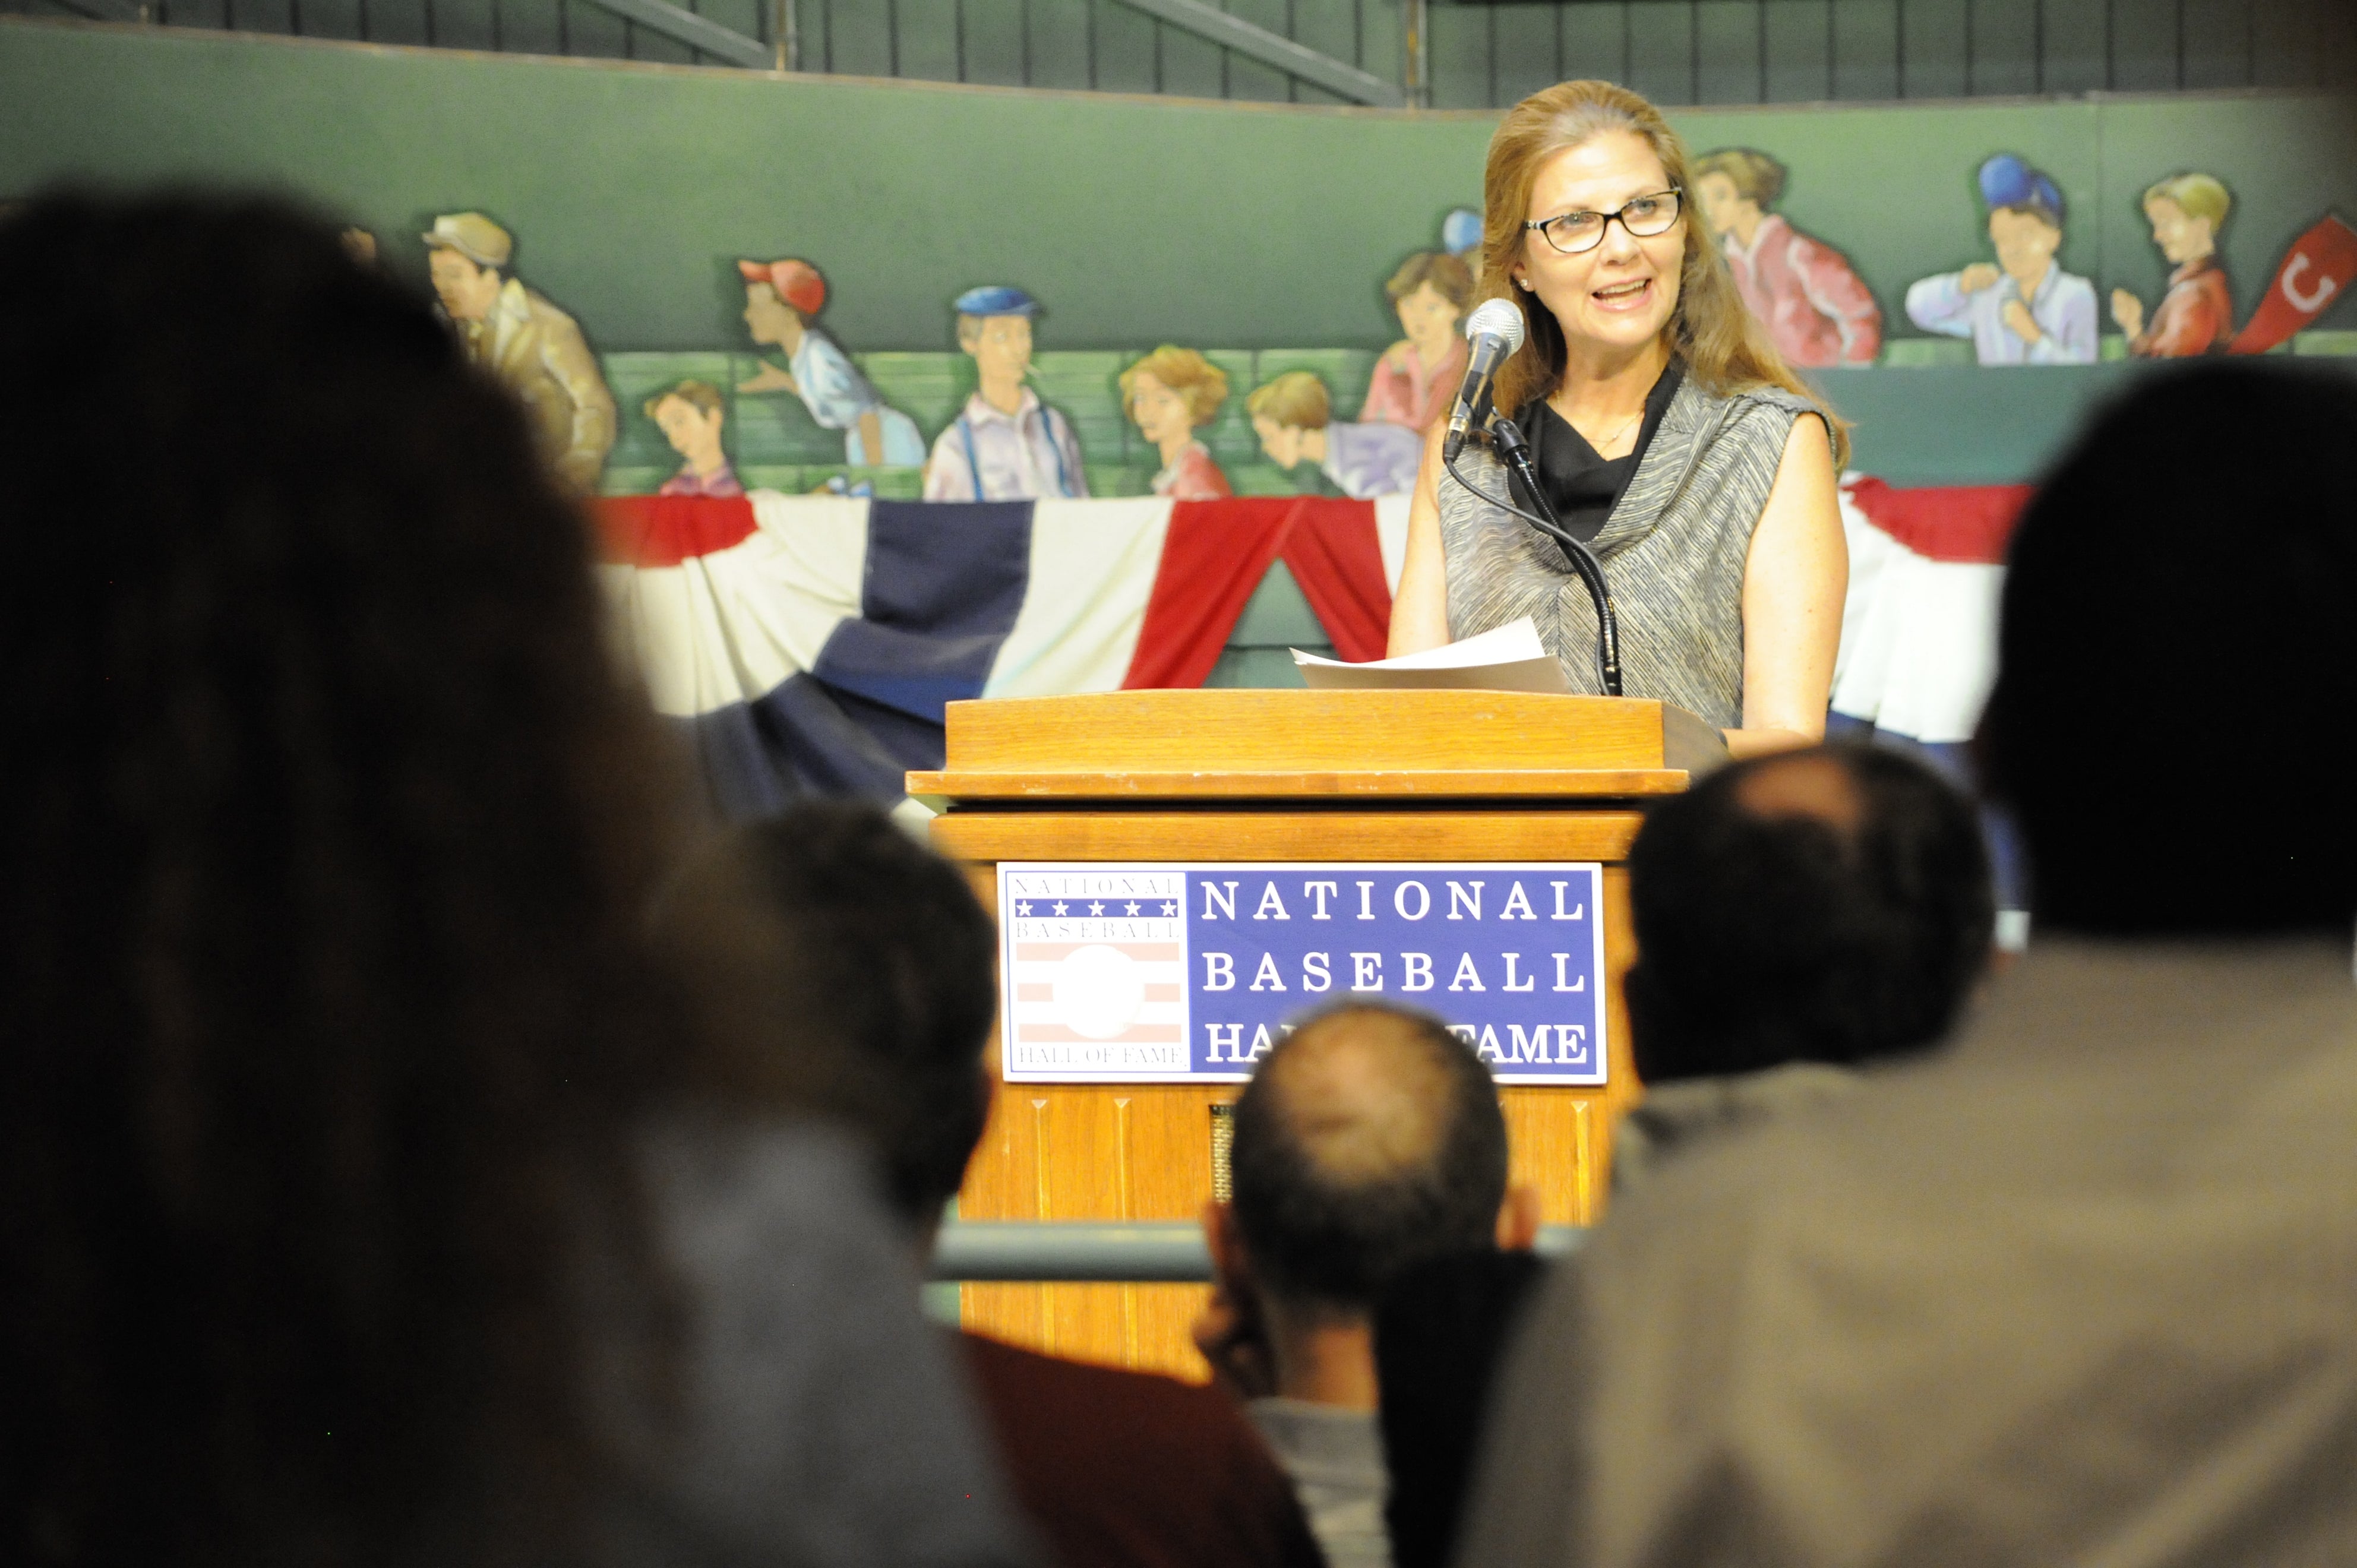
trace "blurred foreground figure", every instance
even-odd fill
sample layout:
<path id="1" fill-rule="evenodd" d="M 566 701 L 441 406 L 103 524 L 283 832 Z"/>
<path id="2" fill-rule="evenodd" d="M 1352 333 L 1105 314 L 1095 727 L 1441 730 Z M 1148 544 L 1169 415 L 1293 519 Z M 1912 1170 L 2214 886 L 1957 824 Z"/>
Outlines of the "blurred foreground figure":
<path id="1" fill-rule="evenodd" d="M 2244 362 L 2147 379 L 2099 418 L 2042 489 L 2018 533 L 2002 612 L 1999 677 L 1977 742 L 1990 784 L 2019 819 L 2032 865 L 2036 940 L 1948 1047 L 1824 1108 L 1694 1152 L 1630 1195 L 1534 1309 L 1506 1373 L 1459 1561 L 1468 1564 L 2235 1564 L 2341 1561 L 2357 1524 L 2357 988 L 2351 983 L 2357 839 L 2346 760 L 2357 704 L 2357 532 L 2345 478 L 2357 386 L 2338 374 Z"/>
<path id="2" fill-rule="evenodd" d="M 1646 1095 L 1614 1130 L 1611 1181 L 1622 1194 L 1665 1161 L 1726 1132 L 1844 1096 L 1863 1082 L 1859 1067 L 1919 1050 L 1945 1036 L 1990 959 L 1994 912 L 1989 867 L 1973 807 L 1926 766 L 1889 749 L 1839 744 L 1735 762 L 1652 809 L 1630 854 L 1631 897 L 1639 958 L 1626 978 L 1631 1053 Z"/>
<path id="3" fill-rule="evenodd" d="M 61 199 L 38 203 L 0 232 L 0 504 L 15 553 L 0 594 L 0 1553 L 8 1564 L 983 1564 L 1007 1559 L 996 1481 L 909 1296 L 914 1283 L 853 1146 L 779 1113 L 807 1088 L 736 1039 L 640 934 L 665 812 L 641 705 L 619 684 L 601 639 L 584 521 L 553 489 L 515 403 L 467 365 L 425 304 L 351 259 L 334 230 L 262 201 Z M 716 962 L 695 992 L 726 1003 Z"/>
<path id="4" fill-rule="evenodd" d="M 696 858 L 662 902 L 660 924 L 687 935 L 715 926 L 714 914 L 753 908 L 754 946 L 780 955 L 752 992 L 745 1022 L 831 1113 L 866 1135 L 880 1155 L 907 1258 L 926 1256 L 985 1129 L 996 1063 L 985 1056 L 996 1010 L 993 925 L 957 868 L 916 843 L 873 806 L 831 801 L 804 805 L 769 822 L 731 830 Z M 1318 1568 L 1318 1549 L 1275 1461 L 1224 1395 L 1160 1376 L 1065 1360 L 969 1334 L 961 1341 L 940 1337 L 962 1349 L 1022 1509 L 1063 1568 Z"/>

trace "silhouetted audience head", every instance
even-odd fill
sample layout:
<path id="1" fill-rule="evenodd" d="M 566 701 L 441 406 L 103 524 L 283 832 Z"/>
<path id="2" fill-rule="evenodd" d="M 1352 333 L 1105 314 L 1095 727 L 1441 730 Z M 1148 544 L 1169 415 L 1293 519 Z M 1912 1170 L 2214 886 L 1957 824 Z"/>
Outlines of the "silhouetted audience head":
<path id="1" fill-rule="evenodd" d="M 2097 417 L 2041 485 L 2011 544 L 1999 633 L 1999 673 L 1976 738 L 1985 780 L 2019 822 L 2030 862 L 2031 908 L 2039 928 L 2117 935 L 2218 934 L 2314 929 L 2347 933 L 2357 901 L 2357 831 L 2345 758 L 2357 706 L 2357 540 L 2348 473 L 2351 432 L 2357 431 L 2357 381 L 2341 371 L 2244 360 L 2204 362 L 2144 377 Z"/>
<path id="2" fill-rule="evenodd" d="M 659 865 L 662 790 L 641 703 L 625 691 L 603 640 L 583 518 L 554 491 L 516 407 L 468 367 L 424 300 L 353 261 L 334 227 L 262 199 L 61 198 L 36 201 L 0 231 L 0 500 L 13 558 L 1 580 L 0 1040 L 0 1377 L 13 1435 L 0 1488 L 0 1558 L 12 1562 L 396 1562 L 547 1539 L 592 1470 L 568 1305 L 575 1222 L 614 1202 L 624 1120 L 696 1054 L 638 924 Z"/>
<path id="3" fill-rule="evenodd" d="M 1285 1038 L 1262 1062 L 1234 1106 L 1231 1158 L 1233 1216 L 1258 1288 L 1304 1313 L 1368 1314 L 1394 1278 L 1425 1258 L 1491 1245 L 1507 1187 L 1507 1141 L 1494 1082 L 1469 1047 L 1426 1015 L 1355 1001 L 1320 1013 Z"/>
<path id="4" fill-rule="evenodd" d="M 1994 914 L 1990 874 L 1979 824 L 1968 801 L 1923 765 L 1887 748 L 1837 744 L 1746 760 L 1721 768 L 1651 811 L 1629 856 L 1637 959 L 1626 980 L 1632 1057 L 1646 1083 L 1751 1072 L 1792 1062 L 1851 1064 L 1929 1045 L 1946 1032 L 1989 958 Z"/>
<path id="5" fill-rule="evenodd" d="M 1523 1309 L 1546 1276 L 1547 1264 L 1531 1251 L 1489 1249 L 1425 1262 L 1403 1274 L 1386 1294 L 1375 1317 L 1375 1359 L 1381 1389 L 1380 1423 L 1390 1483 L 1384 1507 L 1393 1568 L 1448 1568 L 1492 1399 L 1494 1380 Z"/>
<path id="6" fill-rule="evenodd" d="M 991 1087 L 983 1057 L 996 1014 L 995 927 L 958 869 L 915 842 L 872 804 L 814 800 L 764 822 L 732 828 L 696 856 L 661 903 L 662 925 L 705 919 L 716 908 L 771 928 L 753 939 L 778 954 L 757 982 L 732 993 L 731 1004 L 757 1009 L 738 1026 L 769 1040 L 772 1051 L 795 1057 L 808 1102 L 857 1128 L 880 1152 L 889 1202 L 913 1227 L 930 1228 L 957 1191 L 985 1121 Z"/>

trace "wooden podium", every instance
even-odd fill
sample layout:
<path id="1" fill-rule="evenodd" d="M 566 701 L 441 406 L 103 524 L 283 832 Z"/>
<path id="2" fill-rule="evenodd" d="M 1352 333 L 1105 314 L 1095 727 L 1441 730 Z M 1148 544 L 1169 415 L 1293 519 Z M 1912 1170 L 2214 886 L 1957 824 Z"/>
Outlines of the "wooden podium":
<path id="1" fill-rule="evenodd" d="M 934 847 L 966 866 L 977 893 L 995 912 L 997 862 L 1601 862 L 1608 1080 L 1600 1089 L 1502 1088 L 1514 1178 L 1538 1187 L 1547 1223 L 1587 1223 L 1601 1204 L 1613 1115 L 1635 1096 L 1620 981 L 1632 957 L 1624 862 L 1645 798 L 1676 791 L 1726 756 L 1721 736 L 1693 715 L 1654 701 L 1489 692 L 1204 690 L 1134 692 L 951 703 L 944 769 L 908 775 L 909 793 L 945 809 L 931 826 Z M 959 1204 L 966 1220 L 1193 1220 L 1213 1194 L 1213 1107 L 1233 1100 L 1238 1085 L 1001 1083 Z M 1059 1354 L 1203 1377 L 1187 1330 L 1205 1292 L 1184 1284 L 968 1284 L 961 1288 L 966 1326 Z"/>

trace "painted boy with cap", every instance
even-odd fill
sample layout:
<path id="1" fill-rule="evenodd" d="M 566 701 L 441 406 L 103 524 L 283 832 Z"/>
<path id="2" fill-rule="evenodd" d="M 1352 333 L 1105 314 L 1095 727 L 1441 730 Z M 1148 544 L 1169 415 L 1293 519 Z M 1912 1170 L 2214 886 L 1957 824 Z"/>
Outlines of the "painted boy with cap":
<path id="1" fill-rule="evenodd" d="M 920 467 L 926 459 L 921 434 L 908 414 L 892 408 L 834 340 L 813 323 L 827 298 L 827 286 L 818 271 L 807 262 L 791 258 L 771 262 L 740 261 L 736 263 L 745 282 L 747 304 L 742 317 L 755 343 L 777 347 L 788 355 L 787 370 L 764 361 L 759 373 L 737 385 L 740 392 L 783 391 L 799 395 L 813 421 L 823 428 L 845 432 L 845 463 L 852 467 Z"/>
<path id="2" fill-rule="evenodd" d="M 1029 295 L 1011 286 L 987 285 L 969 290 L 955 301 L 959 346 L 975 360 L 979 386 L 957 418 L 936 440 L 925 473 L 923 498 L 929 500 L 1013 500 L 1049 498 L 1086 498 L 1088 491 L 1078 443 L 1068 419 L 1048 405 L 1026 384 L 1032 351 L 1031 322 L 1040 307 Z"/>
<path id="3" fill-rule="evenodd" d="M 1927 331 L 1973 340 L 1980 365 L 2093 363 L 2098 358 L 2096 295 L 2088 279 L 2063 272 L 2054 259 L 2061 242 L 2065 203 L 2054 181 L 2011 154 L 2000 154 L 1986 160 L 1978 172 L 1979 189 L 1989 209 L 1988 229 L 1998 263 L 1978 263 L 1953 273 L 1922 278 L 1910 287 L 1905 306 L 1911 321 Z"/>
<path id="4" fill-rule="evenodd" d="M 552 465 L 562 478 L 580 492 L 594 492 L 617 434 L 616 406 L 598 363 L 573 318 L 518 279 L 503 275 L 513 252 L 510 232 L 479 212 L 440 215 L 425 235 L 431 282 L 469 358 L 517 393 Z"/>

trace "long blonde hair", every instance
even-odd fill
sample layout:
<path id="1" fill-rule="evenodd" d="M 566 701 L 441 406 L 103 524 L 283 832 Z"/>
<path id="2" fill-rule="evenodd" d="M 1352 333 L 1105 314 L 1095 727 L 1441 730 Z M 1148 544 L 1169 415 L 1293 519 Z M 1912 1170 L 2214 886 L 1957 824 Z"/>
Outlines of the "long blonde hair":
<path id="1" fill-rule="evenodd" d="M 1847 424 L 1794 374 L 1741 298 L 1717 244 L 1695 216 L 1687 154 L 1682 141 L 1646 98 L 1608 81 L 1586 80 L 1560 83 L 1525 98 L 1506 114 L 1491 140 L 1485 170 L 1482 296 L 1512 300 L 1524 315 L 1526 342 L 1500 370 L 1494 402 L 1512 412 L 1555 392 L 1565 374 L 1567 350 L 1560 324 L 1535 296 L 1515 287 L 1512 274 L 1531 236 L 1523 224 L 1538 173 L 1552 157 L 1608 132 L 1626 131 L 1647 141 L 1687 207 L 1678 303 L 1663 333 L 1692 380 L 1721 396 L 1772 385 L 1817 406 L 1831 431 L 1837 467 L 1848 461 Z"/>

